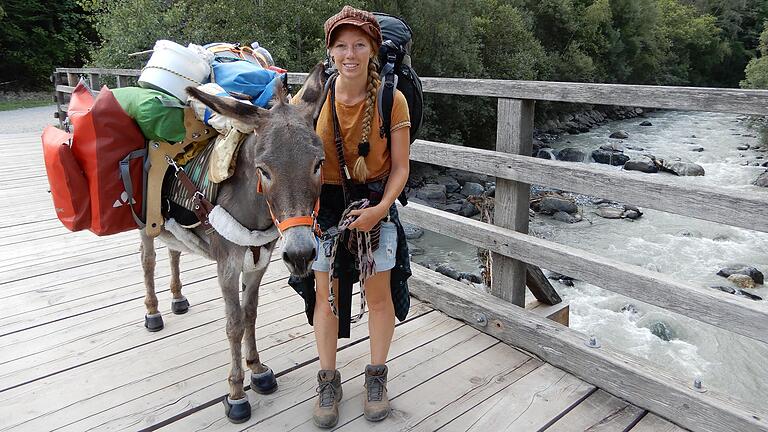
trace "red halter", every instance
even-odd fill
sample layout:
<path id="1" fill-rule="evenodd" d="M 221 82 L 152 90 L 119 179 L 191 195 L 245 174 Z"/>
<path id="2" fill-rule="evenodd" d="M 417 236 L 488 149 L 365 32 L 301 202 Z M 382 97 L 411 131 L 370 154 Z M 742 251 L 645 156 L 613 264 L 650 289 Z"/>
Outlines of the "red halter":
<path id="1" fill-rule="evenodd" d="M 311 215 L 307 216 L 299 216 L 291 217 L 281 221 L 276 218 L 272 210 L 271 205 L 265 197 L 273 222 L 282 236 L 283 231 L 296 226 L 310 226 L 317 236 L 320 237 L 322 233 L 317 222 L 317 216 L 319 211 L 320 203 L 319 196 L 316 202 Z M 257 187 L 257 193 L 263 194 L 263 189 L 261 179 L 261 174 L 259 171 Z"/>

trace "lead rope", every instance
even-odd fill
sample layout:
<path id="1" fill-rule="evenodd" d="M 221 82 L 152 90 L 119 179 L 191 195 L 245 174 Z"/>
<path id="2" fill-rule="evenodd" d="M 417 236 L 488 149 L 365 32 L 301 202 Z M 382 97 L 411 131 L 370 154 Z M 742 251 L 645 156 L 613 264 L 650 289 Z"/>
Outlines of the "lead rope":
<path id="1" fill-rule="evenodd" d="M 375 262 L 371 245 L 371 236 L 370 232 L 362 232 L 355 229 L 351 229 L 349 234 L 357 244 L 357 250 L 355 263 L 359 274 L 360 292 L 361 299 L 360 304 L 360 310 L 357 316 L 350 319 L 350 323 L 356 323 L 360 321 L 364 315 L 366 304 L 365 284 L 366 280 L 376 274 L 375 267 Z M 343 237 L 343 233 L 354 220 L 356 218 L 347 214 L 352 210 L 361 209 L 368 207 L 370 203 L 366 198 L 352 203 L 346 208 L 337 227 L 339 231 L 333 240 L 329 260 L 332 267 L 335 260 L 336 254 Z M 335 317 L 339 318 L 338 311 L 335 305 L 335 295 L 333 287 L 333 267 L 328 271 L 329 277 L 329 292 L 328 303 Z"/>

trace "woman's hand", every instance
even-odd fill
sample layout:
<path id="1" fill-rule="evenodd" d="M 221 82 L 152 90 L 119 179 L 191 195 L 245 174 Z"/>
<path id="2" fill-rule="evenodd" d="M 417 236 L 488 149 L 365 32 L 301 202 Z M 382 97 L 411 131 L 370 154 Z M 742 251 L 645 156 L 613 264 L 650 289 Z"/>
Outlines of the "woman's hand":
<path id="1" fill-rule="evenodd" d="M 380 205 L 376 205 L 376 206 L 363 209 L 350 210 L 349 215 L 358 217 L 349 225 L 349 229 L 357 229 L 358 231 L 367 232 L 371 230 L 375 225 L 387 215 L 389 209 Z"/>

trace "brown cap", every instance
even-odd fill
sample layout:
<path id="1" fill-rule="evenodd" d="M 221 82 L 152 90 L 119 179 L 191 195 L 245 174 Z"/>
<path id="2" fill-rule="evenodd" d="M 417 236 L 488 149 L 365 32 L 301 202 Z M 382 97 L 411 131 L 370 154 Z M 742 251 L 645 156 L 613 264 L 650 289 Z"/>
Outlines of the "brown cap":
<path id="1" fill-rule="evenodd" d="M 372 13 L 354 8 L 346 4 L 341 11 L 327 20 L 324 25 L 324 29 L 326 41 L 326 47 L 330 49 L 331 39 L 334 31 L 343 25 L 347 24 L 356 26 L 370 37 L 374 44 L 374 51 L 378 51 L 379 47 L 382 43 L 381 29 L 379 24 L 375 17 Z"/>

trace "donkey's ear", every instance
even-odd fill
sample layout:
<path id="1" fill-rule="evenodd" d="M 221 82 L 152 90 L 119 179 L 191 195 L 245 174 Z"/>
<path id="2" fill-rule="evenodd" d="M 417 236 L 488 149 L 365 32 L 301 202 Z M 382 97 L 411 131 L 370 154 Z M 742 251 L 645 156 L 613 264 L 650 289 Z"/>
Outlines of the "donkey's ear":
<path id="1" fill-rule="evenodd" d="M 237 128 L 244 132 L 259 129 L 269 115 L 269 110 L 252 105 L 249 103 L 244 103 L 228 98 L 219 97 L 202 91 L 190 86 L 185 89 L 190 97 L 197 99 L 217 113 L 235 121 Z"/>
<path id="2" fill-rule="evenodd" d="M 328 78 L 326 73 L 324 64 L 321 62 L 316 65 L 310 73 L 305 81 L 299 94 L 300 100 L 300 105 L 303 111 L 310 121 L 314 121 L 319 114 L 327 95 L 325 85 Z"/>

